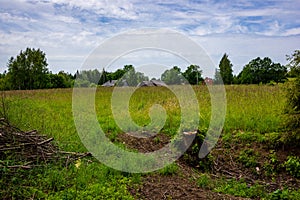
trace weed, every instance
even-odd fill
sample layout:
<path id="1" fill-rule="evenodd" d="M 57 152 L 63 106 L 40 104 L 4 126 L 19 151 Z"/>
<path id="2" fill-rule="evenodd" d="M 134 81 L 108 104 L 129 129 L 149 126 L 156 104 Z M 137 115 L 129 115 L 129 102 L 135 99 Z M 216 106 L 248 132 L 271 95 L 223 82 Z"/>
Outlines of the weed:
<path id="1" fill-rule="evenodd" d="M 166 166 L 158 171 L 161 175 L 173 175 L 177 173 L 179 168 L 178 167 L 176 163 L 172 163 L 172 164 Z"/>
<path id="2" fill-rule="evenodd" d="M 256 198 L 261 198 L 266 196 L 266 193 L 264 192 L 264 188 L 262 185 L 256 184 L 251 186 L 247 185 L 247 183 L 242 180 L 239 181 L 232 179 L 231 180 L 224 182 L 219 183 L 214 190 L 214 191 L 218 192 L 232 195 L 241 197 Z"/>
<path id="3" fill-rule="evenodd" d="M 285 167 L 287 172 L 288 172 L 293 176 L 297 178 L 299 178 L 300 176 L 300 158 L 296 156 L 288 156 L 287 161 L 283 164 Z"/>
<path id="4" fill-rule="evenodd" d="M 249 167 L 250 168 L 258 166 L 258 161 L 257 163 L 258 157 L 258 153 L 256 152 L 252 149 L 245 149 L 241 151 L 238 158 L 239 162 L 241 162 L 245 167 Z"/>
<path id="5" fill-rule="evenodd" d="M 276 152 L 275 150 L 270 150 L 270 152 L 268 156 L 268 160 L 264 163 L 263 168 L 265 172 L 265 175 L 268 176 L 275 176 L 279 169 L 280 169 L 279 167 L 279 163 L 280 163 L 277 157 Z"/>
<path id="6" fill-rule="evenodd" d="M 287 189 L 279 189 L 269 194 L 266 199 L 273 200 L 299 200 L 300 198 L 300 190 L 296 191 L 292 191 Z"/>
<path id="7" fill-rule="evenodd" d="M 214 183 L 213 181 L 208 174 L 201 174 L 199 178 L 197 179 L 197 183 L 199 187 L 206 189 L 213 189 L 214 187 Z"/>

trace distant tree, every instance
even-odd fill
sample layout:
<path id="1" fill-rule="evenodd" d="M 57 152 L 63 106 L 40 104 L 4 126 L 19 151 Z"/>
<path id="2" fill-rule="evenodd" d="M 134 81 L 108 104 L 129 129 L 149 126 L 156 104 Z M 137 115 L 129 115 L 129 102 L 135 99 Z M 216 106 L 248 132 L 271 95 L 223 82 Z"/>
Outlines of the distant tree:
<path id="1" fill-rule="evenodd" d="M 109 80 L 108 77 L 108 71 L 107 73 L 103 67 L 100 77 L 100 78 L 98 82 L 98 85 L 102 85 L 103 84 Z"/>
<path id="2" fill-rule="evenodd" d="M 83 70 L 76 75 L 77 80 L 78 79 L 81 79 L 87 81 L 91 83 L 98 84 L 101 74 L 100 73 L 97 69 L 93 69 L 95 70 Z"/>
<path id="3" fill-rule="evenodd" d="M 190 65 L 186 70 L 183 74 L 182 72 L 183 77 L 191 84 L 194 85 L 198 84 L 204 80 L 202 77 L 202 71 L 201 71 L 199 66 L 197 65 Z"/>
<path id="4" fill-rule="evenodd" d="M 48 75 L 47 61 L 45 53 L 39 49 L 34 49 L 28 48 L 24 51 L 21 51 L 19 55 L 15 58 L 11 57 L 8 62 L 8 67 L 9 81 L 12 88 L 10 89 L 37 89 L 46 88 L 48 84 L 49 79 Z"/>
<path id="5" fill-rule="evenodd" d="M 224 84 L 232 84 L 233 80 L 233 73 L 231 61 L 228 59 L 228 55 L 225 53 L 222 58 L 219 64 L 219 71 L 222 78 Z"/>
<path id="6" fill-rule="evenodd" d="M 68 88 L 73 87 L 74 83 L 75 76 L 72 75 L 72 74 L 64 72 L 65 71 L 61 71 L 57 74 L 52 74 L 51 71 L 48 75 L 49 79 L 49 84 L 48 82 L 47 88 Z"/>
<path id="7" fill-rule="evenodd" d="M 124 73 L 124 74 L 121 78 L 122 81 L 126 81 L 129 86 L 137 86 L 140 82 L 144 81 L 148 81 L 150 79 L 142 73 L 140 72 L 136 72 L 135 68 L 131 65 L 125 65 L 123 69 Z"/>
<path id="8" fill-rule="evenodd" d="M 126 69 L 126 71 L 123 69 L 117 69 L 116 71 L 111 74 L 111 80 L 118 80 L 122 78 L 127 71 L 128 70 L 129 72 L 129 69 Z"/>
<path id="9" fill-rule="evenodd" d="M 175 85 L 183 83 L 183 77 L 181 73 L 181 69 L 179 67 L 175 66 L 173 68 L 165 71 L 161 76 L 161 80 L 165 82 L 166 84 L 171 85 Z"/>
<path id="10" fill-rule="evenodd" d="M 271 59 L 267 57 L 266 56 L 263 60 L 259 57 L 257 58 L 252 60 L 245 66 L 244 67 L 242 71 L 238 76 L 239 80 L 240 83 L 245 84 L 251 84 L 268 83 L 271 81 L 279 82 L 283 82 L 285 79 L 287 71 L 286 67 L 278 63 L 273 63 Z"/>
<path id="11" fill-rule="evenodd" d="M 219 69 L 215 69 L 214 82 L 214 84 L 222 84 L 223 82 L 220 72 L 220 70 Z"/>
<path id="12" fill-rule="evenodd" d="M 63 76 L 61 76 L 57 74 L 49 74 L 49 77 L 50 81 L 48 87 L 49 88 L 63 88 L 67 87 L 65 85 Z"/>
<path id="13" fill-rule="evenodd" d="M 123 68 L 123 70 L 125 73 L 131 71 L 131 70 L 135 70 L 134 66 L 132 65 L 125 65 Z"/>
<path id="14" fill-rule="evenodd" d="M 295 50 L 293 54 L 289 55 L 286 56 L 288 61 L 289 61 L 288 68 L 289 66 L 290 72 L 289 70 L 289 74 L 291 77 L 295 77 L 300 75 L 300 50 Z"/>

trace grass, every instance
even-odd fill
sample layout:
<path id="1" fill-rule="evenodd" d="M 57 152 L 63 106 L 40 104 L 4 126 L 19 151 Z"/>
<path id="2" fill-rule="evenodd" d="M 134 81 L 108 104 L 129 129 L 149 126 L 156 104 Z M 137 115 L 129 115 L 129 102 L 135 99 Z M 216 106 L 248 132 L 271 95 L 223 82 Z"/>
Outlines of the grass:
<path id="1" fill-rule="evenodd" d="M 266 185 L 262 185 L 257 183 L 251 186 L 246 183 L 243 179 L 239 180 L 231 179 L 224 180 L 226 179 L 214 179 L 209 176 L 209 174 L 201 174 L 197 181 L 198 186 L 204 189 L 209 189 L 216 192 L 235 196 L 240 197 L 255 199 L 261 199 L 272 200 L 281 199 L 298 200 L 300 196 L 300 191 L 299 189 L 294 191 L 292 191 L 286 188 L 275 190 L 274 192 L 268 193 L 265 189 Z"/>
<path id="2" fill-rule="evenodd" d="M 0 196 L 11 195 L 14 199 L 27 198 L 71 199 L 78 198 L 93 199 L 97 198 L 104 199 L 132 199 L 126 188 L 139 179 L 140 175 L 125 174 L 111 169 L 97 162 L 83 159 L 77 168 L 74 164 L 68 168 L 57 165 L 50 165 L 45 168 L 28 171 L 21 171 L 12 179 L 1 175 L 0 184 Z M 7 112 L 7 116 L 11 123 L 23 130 L 37 129 L 41 133 L 54 138 L 60 148 L 66 151 L 84 152 L 88 151 L 79 139 L 73 119 L 72 106 L 72 89 L 53 89 L 49 90 L 17 91 L 5 91 Z M 238 86 L 226 86 L 227 106 L 226 119 L 223 129 L 223 140 L 230 142 L 232 136 L 251 141 L 253 137 L 264 140 L 263 134 L 276 133 L 280 130 L 282 118 L 282 112 L 285 101 L 281 86 L 274 86 L 240 85 Z M 151 121 L 149 114 L 152 105 L 159 104 L 165 109 L 166 117 L 166 122 L 160 131 L 171 136 L 175 135 L 180 125 L 180 108 L 179 101 L 171 91 L 163 88 L 140 88 L 134 92 L 129 102 L 129 115 L 138 126 L 147 126 Z M 122 131 L 116 124 L 111 107 L 111 100 L 113 88 L 101 88 L 97 89 L 95 98 L 97 119 L 104 132 L 115 137 Z M 199 121 L 199 129 L 206 129 L 209 125 L 211 114 L 210 96 L 206 87 L 202 86 L 194 86 L 194 90 L 198 99 L 200 112 Z M 215 187 L 215 191 L 240 196 L 254 197 L 250 194 L 257 194 L 262 191 L 260 186 L 249 189 L 244 183 L 228 182 Z M 160 171 L 161 174 L 173 174 L 177 172 L 177 167 L 173 164 Z M 211 187 L 208 176 L 198 182 L 201 187 Z M 119 117 L 127 119 L 128 114 L 119 112 Z M 130 131 L 135 131 L 133 127 L 124 127 Z M 187 111 L 192 113 L 194 108 L 190 106 Z M 185 125 L 193 124 L 193 121 L 186 121 Z M 119 95 L 126 95 L 126 88 L 124 90 Z M 177 89 L 184 94 L 179 85 Z M 188 106 L 191 102 L 185 102 Z"/>
<path id="3" fill-rule="evenodd" d="M 6 95 L 10 102 L 9 109 L 9 117 L 12 122 L 21 128 L 26 129 L 37 129 L 43 133 L 53 136 L 59 141 L 65 143 L 69 141 L 73 143 L 77 140 L 75 128 L 72 115 L 72 89 L 54 89 L 52 90 L 14 91 L 6 92 Z M 262 133 L 277 132 L 280 128 L 282 117 L 282 112 L 285 102 L 285 98 L 280 86 L 272 86 L 241 85 L 237 86 L 226 86 L 227 106 L 226 120 L 224 127 L 224 132 L 231 132 L 234 130 L 239 130 Z M 154 104 L 160 104 L 166 109 L 167 115 L 167 120 L 162 132 L 173 135 L 179 127 L 180 121 L 180 106 L 177 99 L 171 91 L 163 88 L 141 88 L 134 92 L 130 100 L 129 111 L 131 116 L 135 123 L 141 126 L 145 126 L 150 122 L 149 111 L 150 107 Z M 111 109 L 111 104 L 112 88 L 98 88 L 95 100 L 98 120 L 104 132 L 118 132 L 122 131 L 116 125 Z M 207 88 L 203 86 L 195 86 L 194 88 L 199 102 L 200 116 L 200 127 L 208 127 L 210 121 L 211 113 L 210 97 Z M 76 145 L 69 145 L 70 148 L 81 149 L 79 143 Z M 126 89 L 122 92 L 126 93 Z"/>

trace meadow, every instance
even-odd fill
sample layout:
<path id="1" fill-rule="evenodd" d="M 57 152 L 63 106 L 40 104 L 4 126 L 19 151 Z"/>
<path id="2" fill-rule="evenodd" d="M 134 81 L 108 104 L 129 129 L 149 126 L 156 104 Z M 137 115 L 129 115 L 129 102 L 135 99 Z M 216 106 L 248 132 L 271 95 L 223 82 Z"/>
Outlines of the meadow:
<path id="1" fill-rule="evenodd" d="M 78 160 L 76 166 L 63 167 L 57 164 L 50 164 L 43 168 L 34 169 L 29 172 L 21 169 L 19 174 L 12 178 L 3 172 L 0 182 L 0 196 L 13 199 L 26 198 L 71 199 L 134 199 L 128 189 L 141 183 L 142 174 L 130 174 L 111 169 L 98 162 L 94 158 Z M 42 134 L 53 137 L 56 144 L 65 151 L 86 152 L 87 150 L 80 140 L 74 123 L 72 109 L 72 89 L 52 89 L 48 90 L 12 91 L 2 92 L 2 102 L 5 106 L 5 116 L 15 126 L 23 130 L 29 130 L 36 129 Z M 284 116 L 283 111 L 286 99 L 282 85 L 271 86 L 263 85 L 233 85 L 225 87 L 227 101 L 226 118 L 222 134 L 228 138 L 233 137 L 236 132 L 246 132 L 255 135 L 261 135 L 280 132 L 282 128 L 282 123 Z M 161 132 L 171 137 L 175 135 L 180 123 L 180 106 L 178 101 L 171 91 L 163 88 L 145 87 L 135 91 L 129 102 L 129 112 L 135 123 L 141 126 L 145 126 L 150 122 L 149 109 L 153 104 L 158 104 L 165 108 L 167 115 L 166 122 Z M 112 88 L 98 87 L 95 97 L 97 120 L 104 131 L 112 140 L 123 131 L 115 124 L 111 106 Z M 199 122 L 199 129 L 206 129 L 209 125 L 211 114 L 211 101 L 207 86 L 193 86 L 198 100 L 200 113 Z M 224 188 L 238 185 L 231 181 L 227 185 L 223 182 L 216 192 L 227 193 Z M 205 176 L 201 176 L 197 182 L 206 181 L 205 186 L 209 180 Z M 241 194 L 233 192 L 229 193 L 238 196 Z M 235 189 L 240 192 L 241 188 Z"/>

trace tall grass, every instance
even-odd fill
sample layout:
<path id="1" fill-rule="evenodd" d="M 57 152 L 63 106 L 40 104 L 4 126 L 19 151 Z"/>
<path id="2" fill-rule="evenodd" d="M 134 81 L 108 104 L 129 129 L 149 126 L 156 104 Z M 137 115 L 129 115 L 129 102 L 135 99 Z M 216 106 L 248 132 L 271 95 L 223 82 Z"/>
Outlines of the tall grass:
<path id="1" fill-rule="evenodd" d="M 9 117 L 12 123 L 25 130 L 32 129 L 37 129 L 42 133 L 55 138 L 64 149 L 75 151 L 84 151 L 85 149 L 79 140 L 73 120 L 72 109 L 72 89 L 53 89 L 51 90 L 17 91 L 10 91 L 5 94 L 8 101 L 8 109 Z M 239 85 L 240 86 L 226 86 L 227 109 L 226 118 L 223 130 L 227 132 L 234 130 L 240 130 L 264 133 L 269 132 L 275 132 L 279 130 L 282 119 L 282 112 L 285 100 L 282 89 L 278 86 Z M 162 131 L 173 136 L 180 124 L 180 116 L 181 112 L 179 103 L 175 96 L 170 90 L 163 88 L 150 87 L 148 88 L 141 88 L 135 91 L 132 96 L 129 103 L 129 108 L 130 116 L 137 125 L 144 126 L 150 123 L 149 110 L 154 104 L 160 104 L 166 111 L 167 119 Z M 111 100 L 113 88 L 101 88 L 97 89 L 95 100 L 96 104 L 96 110 L 99 123 L 105 132 L 118 133 L 122 131 L 115 123 L 111 108 Z M 199 127 L 208 127 L 210 121 L 211 113 L 210 94 L 205 86 L 195 86 L 194 89 L 198 99 L 200 112 Z"/>

